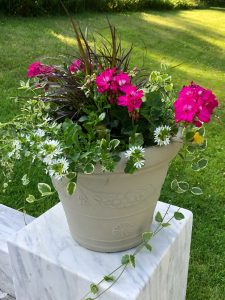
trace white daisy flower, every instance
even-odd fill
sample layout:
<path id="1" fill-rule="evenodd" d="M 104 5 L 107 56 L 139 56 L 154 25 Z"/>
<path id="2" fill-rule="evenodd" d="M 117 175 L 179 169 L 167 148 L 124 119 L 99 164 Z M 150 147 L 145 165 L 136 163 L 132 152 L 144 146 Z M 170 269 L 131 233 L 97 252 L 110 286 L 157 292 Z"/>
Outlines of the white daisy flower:
<path id="1" fill-rule="evenodd" d="M 42 141 L 38 147 L 40 151 L 40 155 L 44 158 L 42 159 L 45 160 L 49 162 L 55 157 L 61 154 L 62 154 L 63 151 L 60 145 L 59 141 L 55 140 L 47 140 L 43 142 Z"/>
<path id="2" fill-rule="evenodd" d="M 145 150 L 142 146 L 132 146 L 132 147 L 128 149 L 125 153 L 125 157 L 128 158 L 130 158 L 132 155 L 137 154 L 142 154 L 146 151 Z"/>
<path id="3" fill-rule="evenodd" d="M 60 180 L 67 172 L 69 167 L 69 163 L 67 159 L 65 158 L 62 158 L 58 159 L 52 160 L 52 164 L 47 170 L 50 176 L 54 176 L 57 180 Z"/>
<path id="4" fill-rule="evenodd" d="M 34 136 L 40 137 L 44 137 L 45 135 L 45 131 L 39 128 L 39 129 L 36 130 L 34 134 Z"/>
<path id="5" fill-rule="evenodd" d="M 18 140 L 13 141 L 13 144 L 12 144 L 15 150 L 21 150 L 22 147 L 20 141 Z"/>
<path id="6" fill-rule="evenodd" d="M 145 164 L 145 160 L 139 160 L 135 162 L 134 165 L 136 169 L 141 169 Z"/>
<path id="7" fill-rule="evenodd" d="M 19 160 L 21 157 L 20 152 L 22 148 L 22 146 L 19 140 L 14 140 L 16 141 L 13 141 L 12 145 L 13 149 L 12 151 L 8 153 L 8 157 L 10 158 L 14 156 L 15 158 L 15 159 Z"/>
<path id="8" fill-rule="evenodd" d="M 166 125 L 164 126 L 160 126 L 155 129 L 154 134 L 154 139 L 155 143 L 156 143 L 160 146 L 166 145 L 170 144 L 171 134 L 171 127 Z"/>

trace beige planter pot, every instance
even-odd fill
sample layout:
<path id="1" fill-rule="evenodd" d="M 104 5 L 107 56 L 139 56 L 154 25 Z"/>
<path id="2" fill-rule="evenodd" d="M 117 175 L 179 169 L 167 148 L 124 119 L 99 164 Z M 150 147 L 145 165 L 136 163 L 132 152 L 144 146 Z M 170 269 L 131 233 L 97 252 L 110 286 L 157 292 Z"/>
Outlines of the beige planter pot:
<path id="1" fill-rule="evenodd" d="M 124 174 L 124 167 L 127 159 L 123 156 L 114 173 L 102 173 L 100 169 L 96 169 L 94 174 L 89 175 L 79 174 L 77 184 L 77 189 L 74 195 L 69 196 L 66 190 L 67 178 L 58 181 L 53 178 L 52 180 L 64 208 L 71 233 L 74 239 L 81 245 L 89 249 L 102 252 L 115 252 L 125 250 L 134 247 L 141 243 L 142 233 L 149 230 L 158 198 L 167 173 L 169 162 L 177 153 L 181 146 L 181 142 L 172 142 L 170 145 L 162 147 L 153 147 L 147 148 L 145 154 L 146 162 L 145 167 L 132 174 Z"/>

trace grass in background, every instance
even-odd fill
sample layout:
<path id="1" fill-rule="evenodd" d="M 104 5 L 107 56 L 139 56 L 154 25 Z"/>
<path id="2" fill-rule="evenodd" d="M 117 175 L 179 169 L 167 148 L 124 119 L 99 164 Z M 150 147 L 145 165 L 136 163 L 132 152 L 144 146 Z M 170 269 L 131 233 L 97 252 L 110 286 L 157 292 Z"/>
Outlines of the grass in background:
<path id="1" fill-rule="evenodd" d="M 188 287 L 187 300 L 223 300 L 225 293 L 225 275 L 224 266 L 225 256 L 224 249 L 225 237 L 224 230 L 225 220 L 224 216 L 225 184 L 225 156 L 224 147 L 225 133 L 224 129 L 225 67 L 225 18 L 224 11 L 218 10 L 195 10 L 191 11 L 152 12 L 117 14 L 109 15 L 111 22 L 118 27 L 124 45 L 128 47 L 132 41 L 135 47 L 132 63 L 141 65 L 144 59 L 144 66 L 150 70 L 159 69 L 161 62 L 166 62 L 170 67 L 178 66 L 170 70 L 175 84 L 178 88 L 192 80 L 199 84 L 212 89 L 217 95 L 220 100 L 220 120 L 213 122 L 207 128 L 209 139 L 206 155 L 210 160 L 208 168 L 199 173 L 192 173 L 189 169 L 184 172 L 182 162 L 177 159 L 172 164 L 161 194 L 162 200 L 191 210 L 194 215 L 193 237 Z M 34 19 L 12 18 L 0 17 L 0 99 L 1 103 L 0 116 L 1 121 L 7 120 L 19 113 L 19 103 L 16 104 L 9 98 L 18 94 L 17 88 L 20 80 L 25 80 L 28 65 L 35 60 L 48 56 L 55 57 L 61 54 L 73 54 L 75 45 L 72 30 L 66 17 L 46 17 Z M 38 182 L 49 182 L 49 178 L 41 174 L 36 167 L 33 172 L 34 181 L 25 192 L 21 186 L 21 178 L 26 172 L 26 166 L 18 164 L 17 173 L 7 193 L 0 196 L 0 203 L 19 209 L 23 204 L 26 195 L 34 191 Z M 175 178 L 186 180 L 193 186 L 199 185 L 204 188 L 204 195 L 198 196 L 187 194 L 178 195 L 170 191 L 170 182 Z M 102 14 L 81 14 L 76 16 L 82 27 L 87 26 L 108 35 L 106 21 Z M 27 213 L 37 216 L 45 211 L 58 201 L 56 196 L 49 200 L 45 200 L 34 205 L 26 205 Z M 2 175 L 0 184 L 5 180 Z"/>

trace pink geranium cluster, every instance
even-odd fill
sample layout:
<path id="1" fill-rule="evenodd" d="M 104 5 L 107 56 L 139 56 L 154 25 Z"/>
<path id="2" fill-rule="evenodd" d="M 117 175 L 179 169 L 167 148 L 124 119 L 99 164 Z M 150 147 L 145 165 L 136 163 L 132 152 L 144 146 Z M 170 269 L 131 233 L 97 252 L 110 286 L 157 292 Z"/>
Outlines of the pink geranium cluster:
<path id="1" fill-rule="evenodd" d="M 175 110 L 175 114 L 176 122 L 184 122 L 191 123 L 198 127 L 201 127 L 202 123 L 208 123 L 213 112 L 214 108 L 218 106 L 218 102 L 215 95 L 213 94 L 211 90 L 207 90 L 200 86 L 193 83 L 193 82 L 188 86 L 183 87 L 181 91 L 179 92 L 179 96 L 177 100 L 176 100 L 174 104 Z"/>
<path id="2" fill-rule="evenodd" d="M 97 88 L 99 93 L 106 93 L 109 99 L 110 103 L 116 103 L 121 106 L 125 106 L 128 108 L 129 114 L 136 110 L 140 108 L 142 104 L 143 90 L 137 90 L 137 87 L 132 85 L 130 78 L 127 74 L 121 71 L 118 74 L 116 68 L 110 69 L 110 68 L 103 71 L 96 79 Z"/>
<path id="3" fill-rule="evenodd" d="M 73 74 L 79 71 L 79 70 L 83 70 L 84 68 L 81 60 L 79 59 L 77 59 L 73 61 L 69 66 L 69 71 L 72 75 Z"/>
<path id="4" fill-rule="evenodd" d="M 42 75 L 49 75 L 53 73 L 54 72 L 54 68 L 50 66 L 43 65 L 40 61 L 36 61 L 38 62 L 34 62 L 31 64 L 30 65 L 28 69 L 28 77 L 31 78 Z"/>

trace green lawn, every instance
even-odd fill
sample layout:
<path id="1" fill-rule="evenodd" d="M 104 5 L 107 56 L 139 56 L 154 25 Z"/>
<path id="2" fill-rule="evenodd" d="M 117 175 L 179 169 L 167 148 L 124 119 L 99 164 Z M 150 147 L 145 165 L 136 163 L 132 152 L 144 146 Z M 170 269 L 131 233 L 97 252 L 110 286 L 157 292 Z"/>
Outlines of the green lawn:
<path id="1" fill-rule="evenodd" d="M 142 64 L 144 58 L 144 67 L 151 69 L 158 69 L 161 62 L 166 62 L 170 67 L 180 65 L 170 70 L 178 88 L 192 80 L 199 84 L 211 88 L 218 96 L 221 106 L 218 112 L 220 119 L 207 126 L 209 138 L 206 156 L 211 159 L 208 168 L 200 173 L 193 173 L 189 170 L 184 171 L 182 162 L 176 160 L 172 164 L 162 192 L 161 199 L 191 210 L 194 215 L 193 236 L 187 296 L 187 300 L 223 300 L 225 293 L 225 253 L 224 249 L 225 241 L 225 219 L 224 215 L 225 185 L 225 154 L 224 149 L 225 131 L 223 126 L 225 119 L 224 113 L 225 81 L 225 10 L 204 10 L 115 14 L 109 16 L 112 23 L 117 26 L 125 46 L 129 45 L 133 40 L 135 47 L 132 64 Z M 34 19 L 10 18 L 0 17 L 0 121 L 7 120 L 20 112 L 17 105 L 9 98 L 18 94 L 17 88 L 19 81 L 26 77 L 27 66 L 33 61 L 46 56 L 55 57 L 61 54 L 72 54 L 75 44 L 69 22 L 66 17 L 46 17 Z M 0 203 L 19 209 L 23 205 L 25 194 L 32 193 L 38 181 L 50 182 L 36 168 L 33 173 L 34 183 L 25 191 L 21 188 L 20 179 L 26 172 L 26 166 L 19 164 L 14 179 L 7 193 L 0 196 Z M 204 195 L 199 197 L 188 194 L 177 195 L 170 191 L 170 183 L 173 178 L 188 179 L 191 185 L 201 185 L 204 189 Z M 82 27 L 87 26 L 107 35 L 106 22 L 103 14 L 85 14 L 76 16 Z M 26 204 L 27 213 L 38 216 L 58 201 L 57 197 L 32 205 Z M 5 179 L 1 176 L 1 182 Z"/>

